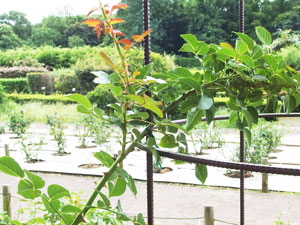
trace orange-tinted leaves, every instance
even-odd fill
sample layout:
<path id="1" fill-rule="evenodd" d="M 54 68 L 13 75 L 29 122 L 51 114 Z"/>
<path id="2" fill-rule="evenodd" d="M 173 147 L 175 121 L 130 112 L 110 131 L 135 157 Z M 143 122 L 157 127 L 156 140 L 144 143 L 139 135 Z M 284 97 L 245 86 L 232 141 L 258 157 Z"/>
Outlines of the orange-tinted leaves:
<path id="1" fill-rule="evenodd" d="M 92 9 L 91 9 L 87 15 L 87 18 L 89 16 L 94 12 L 100 9 L 96 7 Z"/>
<path id="2" fill-rule="evenodd" d="M 144 37 L 145 37 L 152 32 L 152 30 L 148 30 L 143 33 L 144 34 L 138 35 L 133 35 L 132 37 L 135 42 L 139 42 L 143 41 Z"/>
<path id="3" fill-rule="evenodd" d="M 107 8 L 105 11 L 106 14 L 109 14 L 110 12 Z"/>
<path id="4" fill-rule="evenodd" d="M 114 18 L 116 19 L 112 19 L 110 20 L 110 24 L 114 25 L 112 24 L 124 23 L 125 21 L 124 20 L 119 18 Z"/>
<path id="5" fill-rule="evenodd" d="M 124 35 L 125 34 L 120 31 L 118 30 L 113 30 L 114 35 L 126 36 Z"/>
<path id="6" fill-rule="evenodd" d="M 103 23 L 103 21 L 95 19 L 89 19 L 81 23 L 86 24 L 91 27 L 96 27 L 98 25 Z"/>
<path id="7" fill-rule="evenodd" d="M 111 12 L 112 11 L 113 11 L 117 9 L 126 9 L 128 6 L 125 4 L 119 3 L 119 4 L 112 6 Z"/>
<path id="8" fill-rule="evenodd" d="M 130 39 L 123 39 L 119 41 L 120 43 L 124 44 L 123 48 L 124 50 L 128 50 L 132 47 L 132 43 Z"/>
<path id="9" fill-rule="evenodd" d="M 126 45 L 131 45 L 132 43 L 130 39 L 123 39 L 118 42 Z"/>

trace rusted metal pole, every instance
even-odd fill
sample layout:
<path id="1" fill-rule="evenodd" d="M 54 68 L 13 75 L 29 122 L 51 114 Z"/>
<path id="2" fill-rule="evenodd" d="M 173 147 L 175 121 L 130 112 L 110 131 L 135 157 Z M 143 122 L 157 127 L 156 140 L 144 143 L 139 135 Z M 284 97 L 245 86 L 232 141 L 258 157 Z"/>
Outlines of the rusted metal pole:
<path id="1" fill-rule="evenodd" d="M 244 186 L 245 172 L 244 170 L 240 170 L 240 225 L 244 225 L 245 217 L 244 219 L 245 211 L 245 205 L 244 190 Z M 240 131 L 240 162 L 244 162 L 244 157 L 245 159 L 244 152 L 244 132 L 242 131 Z"/>
<path id="2" fill-rule="evenodd" d="M 154 200 L 153 193 L 153 158 L 152 153 L 148 152 L 147 153 L 146 159 L 147 161 L 147 207 L 148 225 L 153 225 L 154 223 L 154 207 L 153 198 Z M 145 31 L 150 29 L 150 0 L 145 0 L 143 1 L 144 31 Z M 150 63 L 150 35 L 147 35 L 144 40 L 144 64 L 147 65 Z M 152 121 L 152 113 L 148 110 L 149 116 L 149 120 Z M 151 96 L 151 93 L 145 93 L 149 96 Z"/>
<path id="3" fill-rule="evenodd" d="M 244 0 L 240 0 L 239 7 L 239 32 L 244 33 Z"/>

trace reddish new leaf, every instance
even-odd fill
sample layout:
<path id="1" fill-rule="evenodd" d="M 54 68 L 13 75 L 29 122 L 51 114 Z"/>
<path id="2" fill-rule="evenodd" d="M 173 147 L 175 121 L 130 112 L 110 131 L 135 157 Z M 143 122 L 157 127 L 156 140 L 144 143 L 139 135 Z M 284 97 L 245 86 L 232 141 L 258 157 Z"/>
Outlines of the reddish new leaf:
<path id="1" fill-rule="evenodd" d="M 132 43 L 130 39 L 123 39 L 118 42 L 126 45 L 132 45 Z"/>
<path id="2" fill-rule="evenodd" d="M 114 25 L 112 24 L 124 23 L 125 21 L 124 20 L 119 18 L 114 18 L 116 19 L 112 19 L 110 20 L 110 24 Z"/>
<path id="3" fill-rule="evenodd" d="M 105 11 L 106 14 L 109 14 L 110 12 L 107 8 Z"/>
<path id="4" fill-rule="evenodd" d="M 95 19 L 89 19 L 81 23 L 86 24 L 91 27 L 96 27 L 98 25 L 103 23 L 103 21 Z"/>
<path id="5" fill-rule="evenodd" d="M 126 9 L 128 6 L 126 4 L 120 3 L 119 4 L 112 6 L 111 10 L 112 12 L 117 9 Z"/>
<path id="6" fill-rule="evenodd" d="M 113 30 L 114 35 L 126 36 L 124 35 L 125 34 L 120 31 L 118 30 Z"/>

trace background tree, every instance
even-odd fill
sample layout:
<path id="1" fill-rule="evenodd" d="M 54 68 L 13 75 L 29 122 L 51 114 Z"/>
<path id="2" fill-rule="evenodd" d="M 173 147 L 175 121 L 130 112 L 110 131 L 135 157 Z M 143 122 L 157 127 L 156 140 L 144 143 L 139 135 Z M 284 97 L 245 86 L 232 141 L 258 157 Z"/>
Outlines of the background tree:
<path id="1" fill-rule="evenodd" d="M 0 23 L 5 24 L 6 24 L 12 27 L 15 34 L 17 34 L 20 39 L 25 40 L 29 38 L 31 34 L 32 26 L 32 25 L 29 20 L 27 20 L 26 16 L 24 13 L 16 11 L 9 11 L 9 13 L 0 15 Z"/>
<path id="2" fill-rule="evenodd" d="M 14 32 L 11 26 L 4 24 L 0 24 L 0 48 L 1 50 L 12 49 L 20 46 L 21 45 L 21 41 L 17 35 Z"/>

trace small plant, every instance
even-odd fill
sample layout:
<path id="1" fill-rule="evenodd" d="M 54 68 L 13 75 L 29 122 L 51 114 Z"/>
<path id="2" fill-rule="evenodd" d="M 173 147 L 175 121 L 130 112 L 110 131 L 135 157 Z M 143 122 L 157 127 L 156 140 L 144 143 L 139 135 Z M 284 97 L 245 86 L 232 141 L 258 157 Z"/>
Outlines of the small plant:
<path id="1" fill-rule="evenodd" d="M 194 133 L 191 133 L 191 138 L 197 155 L 198 154 L 202 154 L 204 149 L 210 149 L 214 148 L 215 143 L 217 148 L 222 148 L 224 144 L 224 141 L 219 130 L 215 128 L 213 122 L 209 125 L 203 123 L 198 127 L 201 129 L 197 129 Z M 198 147 L 197 144 L 195 144 L 199 142 L 200 144 Z"/>
<path id="2" fill-rule="evenodd" d="M 95 122 L 91 116 L 88 116 L 84 115 L 82 121 L 76 124 L 77 136 L 79 137 L 80 145 L 79 147 L 84 148 L 86 148 L 87 147 L 89 143 L 88 141 L 88 137 L 90 137 L 94 134 L 95 130 L 95 127 L 93 126 Z"/>
<path id="3" fill-rule="evenodd" d="M 31 123 L 31 120 L 28 118 L 26 118 L 23 111 L 17 112 L 15 111 L 11 113 L 9 120 L 9 130 L 16 133 L 19 138 L 22 137 L 22 136 Z"/>
<path id="4" fill-rule="evenodd" d="M 273 123 L 265 123 L 263 124 L 255 127 L 252 131 L 252 139 L 250 147 L 246 141 L 245 146 L 245 162 L 256 164 L 260 164 L 262 160 L 263 157 L 269 157 L 269 154 L 275 151 L 276 147 L 278 147 L 281 143 L 282 133 L 278 127 Z M 239 147 L 235 150 L 233 161 L 239 161 Z"/>
<path id="5" fill-rule="evenodd" d="M 281 218 L 282 214 L 281 212 L 280 215 L 277 220 L 274 221 L 274 224 L 277 225 L 290 225 L 290 224 L 289 220 L 287 223 L 283 222 Z"/>
<path id="6" fill-rule="evenodd" d="M 4 126 L 0 126 L 0 135 L 5 133 L 5 127 Z"/>
<path id="7" fill-rule="evenodd" d="M 42 149 L 42 145 L 44 145 L 44 140 L 41 138 L 39 142 L 37 143 L 32 142 L 29 137 L 27 137 L 23 136 L 19 142 L 20 146 L 20 149 L 25 155 L 26 162 L 31 162 L 38 161 L 38 155 L 39 153 Z"/>
<path id="8" fill-rule="evenodd" d="M 63 118 L 59 117 L 58 116 L 56 112 L 55 114 L 51 115 L 47 115 L 47 123 L 50 127 L 50 134 L 54 136 L 54 139 L 57 143 L 58 149 L 58 153 L 64 153 L 65 145 L 65 140 L 64 136 L 65 136 L 63 129 L 64 129 L 64 125 Z"/>

